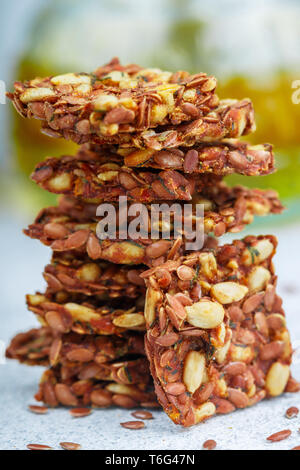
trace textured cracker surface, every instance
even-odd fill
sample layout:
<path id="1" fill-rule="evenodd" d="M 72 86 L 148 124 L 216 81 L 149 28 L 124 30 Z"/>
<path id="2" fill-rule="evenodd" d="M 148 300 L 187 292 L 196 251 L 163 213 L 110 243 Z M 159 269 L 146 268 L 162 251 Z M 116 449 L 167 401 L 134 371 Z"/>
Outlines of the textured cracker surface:
<path id="1" fill-rule="evenodd" d="M 174 425 L 166 415 L 160 411 L 153 411 L 154 420 L 146 421 L 144 430 L 132 431 L 122 428 L 119 423 L 133 419 L 130 414 L 132 410 L 111 409 L 107 410 L 94 410 L 90 416 L 79 419 L 72 418 L 66 409 L 51 410 L 45 415 L 35 415 L 28 411 L 27 406 L 34 403 L 32 396 L 36 391 L 39 378 L 44 368 L 32 368 L 20 365 L 13 361 L 8 361 L 0 366 L 0 449 L 25 449 L 27 444 L 32 443 L 46 444 L 58 449 L 60 441 L 70 441 L 80 443 L 83 449 L 112 449 L 116 451 L 123 449 L 190 449 L 201 450 L 203 442 L 208 439 L 216 439 L 218 449 L 290 449 L 300 444 L 300 417 L 289 420 L 284 417 L 286 409 L 292 406 L 300 406 L 300 394 L 290 394 L 271 400 L 264 401 L 253 407 L 225 416 L 216 417 L 203 424 L 187 429 L 182 429 Z M 16 333 L 37 325 L 33 315 L 26 311 L 24 300 L 25 293 L 45 286 L 41 274 L 43 268 L 50 258 L 50 250 L 35 241 L 28 239 L 21 234 L 22 223 L 14 223 L 8 216 L 2 215 L 2 224 L 0 233 L 2 266 L 0 294 L 1 298 L 1 317 L 0 340 L 7 344 L 10 338 Z M 273 233 L 279 237 L 279 248 L 274 260 L 279 277 L 279 293 L 283 298 L 293 344 L 299 351 L 295 356 L 295 364 L 292 369 L 295 377 L 300 381 L 300 274 L 299 270 L 300 254 L 299 241 L 300 225 L 292 225 L 283 229 L 260 227 L 242 233 L 264 234 Z M 283 429 L 292 429 L 292 435 L 286 440 L 273 444 L 266 441 L 267 436 Z M 0 363 L 3 356 L 0 348 Z"/>

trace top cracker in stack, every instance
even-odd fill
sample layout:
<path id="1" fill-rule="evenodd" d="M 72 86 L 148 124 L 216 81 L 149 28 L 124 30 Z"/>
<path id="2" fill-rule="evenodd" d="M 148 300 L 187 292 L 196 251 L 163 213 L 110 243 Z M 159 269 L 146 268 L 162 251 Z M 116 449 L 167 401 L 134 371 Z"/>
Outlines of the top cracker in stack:
<path id="1" fill-rule="evenodd" d="M 58 206 L 44 209 L 25 233 L 51 247 L 57 261 L 44 272 L 49 287 L 46 295 L 27 296 L 28 307 L 51 326 L 51 321 L 62 315 L 72 319 L 68 329 L 78 334 L 120 334 L 128 328 L 128 316 L 139 320 L 131 328 L 146 331 L 146 350 L 158 400 L 175 423 L 190 426 L 218 413 L 224 413 L 254 404 L 267 396 L 276 396 L 285 391 L 296 391 L 299 387 L 290 375 L 291 347 L 281 300 L 276 293 L 276 278 L 272 261 L 278 241 L 272 236 L 249 237 L 220 247 L 212 237 L 207 238 L 202 251 L 189 253 L 184 249 L 185 232 L 175 235 L 174 228 L 177 215 L 173 213 L 168 225 L 171 230 L 170 239 L 151 238 L 151 226 L 147 227 L 145 236 L 132 240 L 121 236 L 121 226 L 117 225 L 115 239 L 100 240 L 96 235 L 96 227 L 101 218 L 96 212 L 97 205 L 105 201 L 116 204 L 120 196 L 127 196 L 130 203 L 141 202 L 148 208 L 152 202 L 164 202 L 167 210 L 175 200 L 182 207 L 191 201 L 193 209 L 190 216 L 194 226 L 197 221 L 196 204 L 204 204 L 204 232 L 219 237 L 228 232 L 240 232 L 255 216 L 281 212 L 283 208 L 275 192 L 228 186 L 221 180 L 226 174 L 264 175 L 274 171 L 274 157 L 270 144 L 254 146 L 238 139 L 256 130 L 251 100 L 220 100 L 215 92 L 216 79 L 203 73 L 192 75 L 181 71 L 174 73 L 153 69 L 144 69 L 136 65 L 122 66 L 116 58 L 107 65 L 99 68 L 92 74 L 68 74 L 15 84 L 15 93 L 9 95 L 21 116 L 41 119 L 43 134 L 69 139 L 81 145 L 76 155 L 47 159 L 36 167 L 32 177 L 44 189 L 61 195 Z M 82 269 L 82 263 L 89 259 L 108 263 L 146 265 L 152 268 L 141 274 L 143 266 L 125 273 L 135 286 L 130 292 L 133 298 L 143 289 L 139 279 L 144 278 L 148 287 L 144 315 L 137 309 L 130 312 L 122 324 L 118 311 L 109 315 L 111 331 L 106 331 L 107 319 L 95 293 L 106 289 L 106 281 L 96 278 L 91 285 L 85 282 L 70 282 L 70 275 Z M 89 295 L 89 319 L 84 318 L 85 307 Z M 166 228 L 161 220 L 157 228 L 160 236 Z M 61 266 L 70 255 L 72 260 Z M 61 296 L 61 288 L 67 292 Z"/>
<path id="2" fill-rule="evenodd" d="M 162 262 L 178 253 L 183 254 L 184 247 L 171 235 L 170 240 L 157 240 L 147 234 L 139 240 L 120 240 L 119 226 L 114 240 L 98 240 L 95 233 L 97 224 L 96 205 L 103 201 L 117 202 L 120 196 L 127 196 L 130 201 L 143 203 L 177 201 L 205 204 L 204 231 L 219 237 L 227 232 L 238 232 L 253 220 L 253 216 L 280 212 L 282 207 L 275 192 L 254 190 L 239 187 L 229 188 L 221 181 L 223 176 L 235 172 L 248 175 L 267 174 L 275 170 L 272 148 L 269 144 L 253 146 L 237 139 L 255 130 L 253 108 L 250 100 L 220 100 L 215 92 L 216 79 L 203 73 L 192 75 L 182 71 L 174 73 L 153 69 L 144 69 L 136 65 L 122 66 L 116 58 L 107 65 L 99 68 L 92 74 L 68 74 L 15 84 L 15 93 L 9 95 L 22 116 L 40 119 L 43 123 L 43 132 L 54 137 L 62 137 L 82 144 L 77 155 L 46 159 L 37 166 L 32 177 L 44 189 L 64 196 L 58 207 L 45 209 L 25 233 L 37 238 L 58 251 L 75 250 L 86 252 L 92 259 L 103 259 L 117 263 L 150 265 Z M 196 222 L 196 214 L 193 208 L 192 222 Z M 158 229 L 164 231 L 161 224 Z"/>
<path id="3" fill-rule="evenodd" d="M 8 94 L 20 114 L 24 117 L 39 119 L 43 122 L 42 131 L 54 137 L 61 137 L 72 140 L 79 144 L 91 144 L 83 148 L 81 158 L 85 160 L 97 160 L 96 154 L 109 162 L 119 155 L 124 157 L 124 164 L 128 167 L 148 167 L 164 170 L 179 170 L 187 174 L 212 173 L 216 175 L 224 175 L 234 172 L 249 175 L 268 174 L 274 170 L 274 160 L 270 144 L 253 146 L 235 139 L 255 131 L 253 107 L 249 99 L 237 100 L 220 100 L 215 92 L 216 79 L 203 73 L 192 75 L 181 71 L 173 74 L 156 69 L 143 69 L 136 65 L 121 66 L 117 59 L 113 59 L 110 64 L 99 68 L 92 74 L 68 74 L 40 79 L 35 79 L 24 83 L 16 82 L 14 94 Z"/>

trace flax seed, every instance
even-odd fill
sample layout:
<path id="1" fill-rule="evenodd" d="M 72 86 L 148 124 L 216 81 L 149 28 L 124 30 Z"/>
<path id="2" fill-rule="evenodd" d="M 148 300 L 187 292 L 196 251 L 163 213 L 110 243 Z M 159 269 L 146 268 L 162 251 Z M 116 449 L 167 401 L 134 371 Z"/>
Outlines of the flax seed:
<path id="1" fill-rule="evenodd" d="M 130 421 L 128 422 L 120 423 L 121 426 L 127 429 L 137 430 L 142 429 L 146 426 L 145 425 L 142 421 Z"/>
<path id="2" fill-rule="evenodd" d="M 46 450 L 53 450 L 53 448 L 49 446 L 45 445 L 37 444 L 28 444 L 27 447 L 29 450 L 40 450 L 38 451 L 43 450 L 41 451 Z"/>
<path id="3" fill-rule="evenodd" d="M 289 430 L 287 429 L 273 434 L 268 437 L 267 438 L 268 441 L 273 442 L 278 442 L 286 439 L 290 436 L 292 432 Z"/>
<path id="4" fill-rule="evenodd" d="M 71 410 L 70 409 L 70 413 L 72 417 L 77 418 L 85 417 L 90 415 L 91 413 L 91 409 L 85 408 L 75 408 Z"/>
<path id="5" fill-rule="evenodd" d="M 152 413 L 148 411 L 141 410 L 139 411 L 138 411 L 131 413 L 132 416 L 138 419 L 146 420 L 150 420 L 154 418 L 153 417 Z"/>
<path id="6" fill-rule="evenodd" d="M 215 448 L 217 444 L 215 440 L 208 440 L 203 443 L 203 448 L 207 450 L 211 450 L 215 449 Z"/>
<path id="7" fill-rule="evenodd" d="M 290 419 L 292 418 L 296 418 L 297 417 L 299 413 L 299 409 L 296 407 L 291 407 L 286 410 L 285 416 Z"/>
<path id="8" fill-rule="evenodd" d="M 68 442 L 61 442 L 60 445 L 63 449 L 68 450 L 79 450 L 81 449 L 81 445 L 76 443 Z"/>
<path id="9" fill-rule="evenodd" d="M 48 413 L 48 408 L 43 406 L 31 405 L 28 406 L 28 407 L 30 411 L 36 414 L 40 414 L 40 415 Z"/>

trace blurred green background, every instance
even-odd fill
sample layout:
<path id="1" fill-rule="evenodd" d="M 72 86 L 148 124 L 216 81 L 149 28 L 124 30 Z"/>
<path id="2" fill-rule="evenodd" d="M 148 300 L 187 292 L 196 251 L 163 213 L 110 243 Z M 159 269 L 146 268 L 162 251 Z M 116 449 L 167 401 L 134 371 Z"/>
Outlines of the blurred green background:
<path id="1" fill-rule="evenodd" d="M 300 106 L 292 103 L 292 82 L 300 78 L 300 5 L 299 1 L 259 0 L 213 0 L 206 2 L 191 0 L 154 0 L 150 1 L 126 0 L 22 0 L 23 8 L 21 15 L 18 9 L 19 1 L 6 1 L 1 21 L 2 49 L 14 42 L 13 52 L 5 54 L 1 63 L 7 86 L 10 90 L 14 79 L 22 80 L 35 77 L 72 71 L 91 71 L 117 54 L 123 62 L 137 62 L 143 65 L 173 70 L 184 69 L 194 72 L 204 71 L 217 76 L 219 82 L 218 93 L 222 98 L 239 98 L 250 97 L 253 101 L 256 113 L 257 132 L 247 138 L 254 143 L 269 142 L 274 143 L 279 171 L 266 177 L 243 177 L 236 175 L 230 177 L 229 182 L 264 188 L 272 187 L 278 190 L 289 209 L 284 216 L 276 219 L 286 221 L 300 217 L 300 137 Z M 1 161 L 1 202 L 33 213 L 39 208 L 54 201 L 55 197 L 38 188 L 27 179 L 35 164 L 48 155 L 58 155 L 76 150 L 76 146 L 61 140 L 49 139 L 39 133 L 40 122 L 23 120 L 12 109 L 8 102 L 1 110 L 6 126 L 2 138 Z M 19 15 L 17 30 L 8 20 L 15 18 L 17 11 Z"/>

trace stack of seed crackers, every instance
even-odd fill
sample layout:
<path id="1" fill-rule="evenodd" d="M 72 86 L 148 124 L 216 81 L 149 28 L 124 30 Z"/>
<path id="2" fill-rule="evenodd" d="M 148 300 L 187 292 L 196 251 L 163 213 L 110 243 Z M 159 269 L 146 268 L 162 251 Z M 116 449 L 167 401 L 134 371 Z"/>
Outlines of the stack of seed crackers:
<path id="1" fill-rule="evenodd" d="M 32 365 L 38 364 L 49 367 L 42 377 L 36 398 L 48 405 L 107 407 L 113 405 L 129 408 L 161 406 L 176 424 L 191 426 L 212 416 L 251 406 L 265 398 L 299 390 L 299 384 L 289 375 L 292 351 L 281 299 L 276 292 L 276 277 L 272 260 L 278 244 L 273 235 L 249 236 L 225 245 L 218 241 L 223 234 L 239 232 L 257 216 L 280 213 L 283 209 L 275 191 L 252 189 L 240 186 L 230 187 L 223 181 L 226 175 L 233 173 L 251 176 L 264 175 L 274 172 L 274 159 L 271 144 L 253 145 L 239 138 L 256 130 L 251 100 L 220 99 L 216 93 L 216 79 L 203 73 L 192 75 L 184 71 L 173 73 L 132 64 L 124 66 L 116 58 L 91 74 L 74 73 L 15 83 L 15 92 L 9 95 L 21 116 L 42 120 L 42 133 L 52 137 L 69 139 L 78 144 L 77 154 L 47 159 L 38 164 L 32 175 L 33 181 L 46 190 L 59 195 L 57 206 L 43 209 L 24 233 L 52 248 L 52 259 L 43 272 L 47 285 L 46 292 L 27 295 L 27 306 L 37 317 L 43 327 L 15 336 L 6 355 Z"/>

